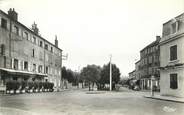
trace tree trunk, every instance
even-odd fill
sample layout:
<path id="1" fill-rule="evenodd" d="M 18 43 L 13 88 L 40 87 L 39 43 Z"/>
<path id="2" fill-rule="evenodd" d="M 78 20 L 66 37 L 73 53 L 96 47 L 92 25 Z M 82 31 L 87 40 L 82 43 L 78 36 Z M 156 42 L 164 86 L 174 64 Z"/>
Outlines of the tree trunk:
<path id="1" fill-rule="evenodd" d="M 82 83 L 82 88 L 84 88 L 83 84 L 83 80 Z"/>
<path id="2" fill-rule="evenodd" d="M 91 88 L 90 87 L 90 81 L 89 84 L 89 92 Z"/>
<path id="3" fill-rule="evenodd" d="M 92 92 L 94 89 L 94 81 L 92 84 Z"/>

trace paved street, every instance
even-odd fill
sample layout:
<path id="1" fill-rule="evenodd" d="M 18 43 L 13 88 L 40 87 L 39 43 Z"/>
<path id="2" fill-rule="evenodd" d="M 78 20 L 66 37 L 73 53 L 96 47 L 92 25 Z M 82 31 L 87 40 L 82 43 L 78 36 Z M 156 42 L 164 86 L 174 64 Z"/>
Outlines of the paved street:
<path id="1" fill-rule="evenodd" d="M 59 92 L 47 93 L 25 94 L 9 96 L 0 96 L 0 115 L 183 115 L 184 111 L 184 104 L 166 101 L 151 99 L 142 97 L 148 92 L 137 92 L 124 90 L 120 92 L 94 92 L 92 93 L 85 90 L 75 90 Z"/>

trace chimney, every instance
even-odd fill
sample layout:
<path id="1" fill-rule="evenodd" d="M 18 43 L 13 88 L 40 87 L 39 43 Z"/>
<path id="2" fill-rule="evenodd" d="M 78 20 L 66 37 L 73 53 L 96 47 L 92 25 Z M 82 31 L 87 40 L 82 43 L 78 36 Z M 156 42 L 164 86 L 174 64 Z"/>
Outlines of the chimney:
<path id="1" fill-rule="evenodd" d="M 39 30 L 36 23 L 35 22 L 32 24 L 32 28 L 33 32 L 37 34 L 38 35 L 39 34 Z"/>
<path id="2" fill-rule="evenodd" d="M 156 36 L 156 41 L 160 41 L 161 37 L 160 36 Z"/>
<path id="3" fill-rule="evenodd" d="M 11 7 L 8 12 L 9 17 L 13 20 L 18 21 L 18 15 L 16 11 L 15 12 L 14 8 L 12 9 Z"/>
<path id="4" fill-rule="evenodd" d="M 55 46 L 58 47 L 58 44 L 57 35 L 55 35 Z"/>

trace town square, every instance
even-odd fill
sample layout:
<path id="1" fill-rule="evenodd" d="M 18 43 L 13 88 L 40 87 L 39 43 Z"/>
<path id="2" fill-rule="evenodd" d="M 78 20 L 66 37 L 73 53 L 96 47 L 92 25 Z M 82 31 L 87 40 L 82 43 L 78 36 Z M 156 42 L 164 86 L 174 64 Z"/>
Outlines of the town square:
<path id="1" fill-rule="evenodd" d="M 99 0 L 9 0 L 0 0 L 0 115 L 183 115 L 184 113 L 184 0 Z"/>

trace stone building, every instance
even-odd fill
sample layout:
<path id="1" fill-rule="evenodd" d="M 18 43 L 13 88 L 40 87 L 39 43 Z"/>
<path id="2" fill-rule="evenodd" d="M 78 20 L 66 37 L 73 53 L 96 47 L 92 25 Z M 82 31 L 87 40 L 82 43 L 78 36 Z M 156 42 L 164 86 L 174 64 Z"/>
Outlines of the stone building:
<path id="1" fill-rule="evenodd" d="M 63 50 L 58 47 L 58 41 L 56 36 L 55 40 L 55 44 L 53 44 L 48 41 L 39 35 L 39 30 L 36 24 L 35 23 L 33 24 L 31 29 L 30 29 L 18 21 L 18 16 L 17 12 L 13 9 L 9 9 L 8 14 L 0 10 L 0 86 L 5 85 L 7 81 L 12 80 L 22 81 L 20 80 L 29 81 L 46 81 L 53 82 L 55 86 L 56 87 L 60 87 L 61 83 L 61 77 L 62 57 L 62 51 Z"/>
<path id="2" fill-rule="evenodd" d="M 140 64 L 140 60 L 136 62 L 135 65 L 135 74 L 137 80 L 138 78 L 138 81 L 141 77 Z"/>
<path id="3" fill-rule="evenodd" d="M 174 18 L 163 24 L 162 36 L 159 46 L 160 44 L 160 80 L 161 95 L 168 95 L 180 97 L 184 97 L 184 13 Z"/>
<path id="4" fill-rule="evenodd" d="M 156 40 L 144 48 L 140 51 L 139 73 L 141 77 L 140 78 L 140 85 L 141 89 L 149 89 L 147 90 L 151 89 L 151 76 L 154 76 L 155 78 L 154 86 L 156 86 L 158 90 L 159 88 L 159 84 L 160 74 L 158 69 L 160 65 L 159 56 L 159 47 L 158 45 L 161 38 L 159 37 L 161 36 L 156 36 Z"/>

